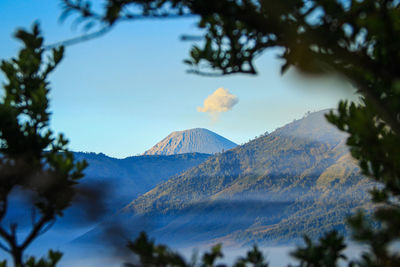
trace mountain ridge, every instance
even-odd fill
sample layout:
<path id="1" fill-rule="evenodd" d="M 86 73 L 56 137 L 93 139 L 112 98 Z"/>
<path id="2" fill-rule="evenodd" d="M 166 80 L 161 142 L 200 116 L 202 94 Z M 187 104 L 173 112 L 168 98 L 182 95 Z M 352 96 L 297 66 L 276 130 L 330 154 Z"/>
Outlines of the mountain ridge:
<path id="1" fill-rule="evenodd" d="M 250 242 L 265 244 L 283 243 L 301 239 L 304 233 L 316 238 L 325 231 L 335 229 L 344 234 L 348 233 L 343 218 L 359 209 L 365 209 L 369 200 L 368 190 L 371 186 L 370 181 L 361 175 L 357 164 L 351 157 L 345 143 L 347 135 L 339 131 L 325 120 L 324 111 L 310 113 L 307 117 L 292 122 L 268 134 L 225 152 L 213 155 L 202 163 L 158 185 L 151 190 L 135 199 L 121 211 L 120 216 L 133 229 L 146 231 L 160 242 L 167 242 L 172 245 L 187 245 L 211 242 L 215 240 L 225 240 L 232 244 L 246 244 Z M 130 231 L 129 235 L 133 238 L 137 233 Z"/>
<path id="2" fill-rule="evenodd" d="M 132 156 L 121 159 L 111 157 L 101 153 L 96 153 L 74 152 L 75 160 L 86 160 L 89 165 L 84 172 L 85 176 L 80 183 L 87 184 L 99 181 L 112 183 L 115 191 L 118 191 L 118 196 L 124 200 L 122 203 L 139 195 L 144 193 L 161 182 L 164 182 L 170 178 L 203 162 L 212 155 L 203 153 L 189 153 L 174 155 L 150 155 Z"/>

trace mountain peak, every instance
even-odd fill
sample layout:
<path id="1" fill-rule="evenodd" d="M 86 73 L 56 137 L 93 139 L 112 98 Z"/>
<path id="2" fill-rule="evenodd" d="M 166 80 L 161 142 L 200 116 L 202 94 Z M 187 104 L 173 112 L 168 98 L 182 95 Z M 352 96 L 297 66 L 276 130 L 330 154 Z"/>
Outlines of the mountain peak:
<path id="1" fill-rule="evenodd" d="M 238 145 L 229 140 L 207 129 L 203 128 L 194 128 L 181 131 L 175 131 L 170 134 L 165 138 L 150 149 L 145 152 L 144 151 L 144 155 L 168 155 L 197 152 L 202 153 L 213 154 L 224 150 L 228 150 L 237 146 Z"/>

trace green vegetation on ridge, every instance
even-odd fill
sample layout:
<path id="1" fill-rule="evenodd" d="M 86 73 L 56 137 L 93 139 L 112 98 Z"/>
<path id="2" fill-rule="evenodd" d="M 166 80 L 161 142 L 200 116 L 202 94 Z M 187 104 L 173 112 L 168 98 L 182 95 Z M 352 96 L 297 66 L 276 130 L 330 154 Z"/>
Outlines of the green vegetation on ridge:
<path id="1" fill-rule="evenodd" d="M 346 234 L 343 218 L 360 208 L 364 208 L 369 198 L 365 191 L 373 185 L 360 175 L 356 162 L 350 158 L 349 152 L 344 143 L 346 136 L 327 123 L 324 117 L 326 110 L 310 114 L 306 117 L 280 128 L 268 135 L 257 138 L 248 143 L 223 153 L 214 155 L 203 163 L 157 186 L 124 208 L 124 212 L 134 216 L 153 217 L 162 222 L 146 230 L 151 234 L 163 236 L 162 241 L 172 234 L 178 243 L 180 230 L 186 233 L 192 227 L 196 242 L 209 242 L 214 239 L 229 240 L 242 244 L 255 241 L 268 244 L 287 242 L 301 239 L 303 234 L 308 234 L 314 238 L 319 237 L 325 230 L 336 229 Z M 191 239 L 186 234 L 185 239 Z"/>

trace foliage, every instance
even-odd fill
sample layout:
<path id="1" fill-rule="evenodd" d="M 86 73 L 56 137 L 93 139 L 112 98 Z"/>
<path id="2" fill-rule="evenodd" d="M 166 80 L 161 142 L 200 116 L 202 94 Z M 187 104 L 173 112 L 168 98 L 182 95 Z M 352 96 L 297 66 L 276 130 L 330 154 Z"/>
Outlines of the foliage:
<path id="1" fill-rule="evenodd" d="M 48 254 L 47 258 L 42 258 L 38 260 L 35 259 L 35 257 L 30 256 L 26 262 L 26 267 L 55 267 L 60 260 L 62 256 L 62 253 L 50 250 L 48 253 Z"/>
<path id="2" fill-rule="evenodd" d="M 227 265 L 217 263 L 218 260 L 223 258 L 222 245 L 220 244 L 213 246 L 209 252 L 205 252 L 201 258 L 201 262 L 198 262 L 196 256 L 194 256 L 191 262 L 187 262 L 182 256 L 177 253 L 172 251 L 167 247 L 163 245 L 155 245 L 153 240 L 149 239 L 146 234 L 142 232 L 135 242 L 130 242 L 127 247 L 139 257 L 140 264 L 139 266 L 148 267 L 156 266 L 159 267 L 165 267 L 169 266 L 173 267 L 210 267 L 217 266 L 222 267 Z M 249 251 L 245 257 L 241 257 L 231 266 L 236 267 L 254 266 L 255 267 L 269 267 L 261 251 L 255 245 L 252 250 Z M 138 266 L 134 264 L 126 264 L 127 267 L 132 266 Z"/>
<path id="3" fill-rule="evenodd" d="M 324 237 L 320 237 L 319 244 L 314 244 L 311 239 L 306 236 L 304 238 L 306 247 L 302 248 L 299 248 L 291 254 L 292 256 L 300 261 L 299 267 L 307 267 L 318 266 L 333 267 L 338 266 L 338 260 L 343 259 L 347 259 L 343 252 L 346 247 L 344 243 L 344 238 L 339 235 L 336 231 L 328 232 Z"/>
<path id="4" fill-rule="evenodd" d="M 0 103 L 0 220 L 0 235 L 4 243 L 0 243 L 0 248 L 11 254 L 13 258 L 15 266 L 54 266 L 61 256 L 59 252 L 49 252 L 49 260 L 41 259 L 37 263 L 33 257 L 24 262 L 23 254 L 26 248 L 39 236 L 50 228 L 58 216 L 63 216 L 63 210 L 70 205 L 75 193 L 74 187 L 79 179 L 83 176 L 82 172 L 86 166 L 86 162 L 74 162 L 73 154 L 67 150 L 67 141 L 63 135 L 55 137 L 49 127 L 49 116 L 50 118 L 48 95 L 50 90 L 48 76 L 56 67 L 63 57 L 64 51 L 63 47 L 56 48 L 47 53 L 43 48 L 43 40 L 38 25 L 34 24 L 31 31 L 18 30 L 15 37 L 23 43 L 23 47 L 16 58 L 7 61 L 3 60 L 0 67 L 7 79 L 3 86 L 3 91 Z M 23 190 L 25 195 L 29 194 L 33 198 L 29 201 L 34 204 L 32 208 L 32 227 L 19 243 L 17 239 L 18 223 L 12 222 L 8 230 L 4 225 L 4 219 L 8 211 L 14 207 L 9 205 L 10 195 L 16 190 Z M 18 234 L 18 240 L 22 236 Z"/>
<path id="5" fill-rule="evenodd" d="M 373 202 L 379 205 L 374 214 L 373 220 L 381 227 L 374 226 L 373 223 L 366 219 L 364 214 L 361 212 L 347 221 L 352 228 L 355 240 L 361 241 L 369 246 L 369 251 L 364 253 L 360 265 L 363 266 L 398 266 L 400 263 L 400 254 L 398 250 L 390 247 L 396 242 L 400 241 L 400 234 L 399 230 L 400 220 L 400 208 L 399 204 L 400 198 L 400 171 L 398 164 L 400 157 L 400 135 L 384 121 L 378 114 L 372 105 L 367 102 L 363 105 L 358 106 L 353 103 L 341 102 L 339 106 L 338 114 L 331 114 L 327 116 L 328 120 L 335 124 L 340 129 L 350 133 L 347 143 L 354 158 L 358 159 L 363 174 L 380 182 L 382 186 L 374 188 L 371 192 Z M 398 100 L 394 97 L 393 102 Z"/>
<path id="6" fill-rule="evenodd" d="M 38 260 L 37 261 L 35 257 L 31 256 L 27 259 L 24 266 L 29 267 L 55 267 L 62 257 L 62 253 L 56 251 L 50 250 L 49 251 L 47 257 L 48 258 L 43 257 Z M 1 262 L 0 263 L 0 267 L 7 267 L 7 261 L 5 260 Z"/>
<path id="7" fill-rule="evenodd" d="M 140 257 L 140 266 L 146 267 L 155 266 L 187 266 L 185 261 L 183 257 L 176 253 L 172 251 L 164 245 L 155 245 L 153 240 L 149 240 L 145 233 L 141 233 L 139 237 L 135 241 L 128 244 L 129 249 Z"/>
<path id="8" fill-rule="evenodd" d="M 248 251 L 246 257 L 240 257 L 236 262 L 234 265 L 234 267 L 244 267 L 249 265 L 247 264 L 250 264 L 255 267 L 268 267 L 269 265 L 266 261 L 263 254 L 262 253 L 258 248 L 256 245 L 254 245 L 252 250 Z"/>

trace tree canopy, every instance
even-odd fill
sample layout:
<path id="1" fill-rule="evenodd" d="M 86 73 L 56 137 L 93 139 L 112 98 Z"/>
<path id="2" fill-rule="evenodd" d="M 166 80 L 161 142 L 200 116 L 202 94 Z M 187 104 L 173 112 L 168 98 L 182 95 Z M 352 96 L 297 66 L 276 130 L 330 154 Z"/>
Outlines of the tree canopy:
<path id="1" fill-rule="evenodd" d="M 104 9 L 99 10 L 92 7 L 92 0 L 63 0 L 65 16 L 75 11 L 81 13 L 79 19 L 90 28 L 99 23 L 102 27 L 111 27 L 121 21 L 149 18 L 162 18 L 195 16 L 199 18 L 198 27 L 204 30 L 203 36 L 196 36 L 202 42 L 193 46 L 190 52 L 190 58 L 185 61 L 189 66 L 191 72 L 209 75 L 225 75 L 237 73 L 256 74 L 255 59 L 269 48 L 283 48 L 280 58 L 284 59 L 283 72 L 292 66 L 308 73 L 338 72 L 351 81 L 365 98 L 374 105 L 381 117 L 396 131 L 400 129 L 395 97 L 398 92 L 398 74 L 397 67 L 400 56 L 398 49 L 399 45 L 400 21 L 399 1 L 395 0 L 382 1 L 370 0 L 361 1 L 351 0 L 347 1 L 303 0 L 270 1 L 260 0 L 253 1 L 245 0 L 161 0 L 139 1 L 135 0 L 117 1 L 112 0 L 104 1 Z"/>
<path id="2" fill-rule="evenodd" d="M 0 235 L 1 239 L 0 248 L 11 255 L 15 266 L 54 266 L 61 257 L 61 253 L 49 251 L 49 260 L 42 259 L 37 262 L 33 257 L 24 262 L 24 251 L 37 237 L 47 231 L 58 217 L 63 215 L 63 211 L 70 205 L 76 192 L 74 187 L 83 175 L 83 171 L 86 166 L 85 162 L 74 162 L 73 154 L 67 150 L 67 140 L 62 134 L 55 136 L 49 127 L 49 120 L 50 116 L 48 95 L 50 90 L 48 76 L 53 71 L 63 58 L 64 47 L 53 48 L 49 53 L 43 49 L 43 40 L 39 27 L 36 23 L 30 31 L 18 30 L 15 37 L 22 42 L 23 47 L 16 58 L 2 61 L 0 67 L 6 78 L 0 103 Z M 31 219 L 32 227 L 23 238 L 18 231 L 19 222 L 11 221 L 8 229 L 5 225 L 5 216 L 16 207 L 10 204 L 11 194 L 17 190 L 21 190 L 30 197 L 30 201 L 33 205 Z M 4 261 L 1 266 L 6 266 Z"/>

